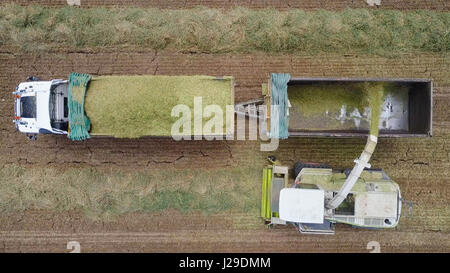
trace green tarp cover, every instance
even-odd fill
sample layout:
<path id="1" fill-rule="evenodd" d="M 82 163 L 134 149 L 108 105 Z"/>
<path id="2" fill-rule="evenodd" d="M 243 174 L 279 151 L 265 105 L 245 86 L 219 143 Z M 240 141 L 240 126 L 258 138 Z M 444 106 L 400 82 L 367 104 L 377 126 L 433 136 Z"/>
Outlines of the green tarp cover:
<path id="1" fill-rule="evenodd" d="M 287 93 L 288 83 L 290 79 L 290 74 L 280 73 L 272 73 L 270 82 L 271 86 L 271 110 L 270 137 L 273 138 L 285 139 L 289 137 L 288 128 L 289 123 L 288 108 L 288 97 Z"/>
<path id="2" fill-rule="evenodd" d="M 87 74 L 72 73 L 69 77 L 68 92 L 69 125 L 70 126 L 69 133 L 69 138 L 73 140 L 84 140 L 90 137 L 89 133 L 90 127 L 90 120 L 85 114 L 84 108 L 85 96 L 87 89 L 91 76 Z"/>

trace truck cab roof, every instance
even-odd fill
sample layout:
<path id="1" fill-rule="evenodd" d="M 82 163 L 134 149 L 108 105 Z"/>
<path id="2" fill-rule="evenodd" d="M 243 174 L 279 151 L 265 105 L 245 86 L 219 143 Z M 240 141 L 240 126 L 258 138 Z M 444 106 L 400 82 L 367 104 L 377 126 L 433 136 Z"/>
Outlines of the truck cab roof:
<path id="1" fill-rule="evenodd" d="M 52 81 L 39 81 L 23 82 L 18 85 L 15 92 L 12 93 L 15 95 L 15 104 L 14 102 L 15 116 L 14 120 L 17 129 L 21 132 L 31 134 L 46 133 L 63 133 L 59 130 L 53 129 L 51 124 L 50 105 L 50 98 L 52 86 L 65 82 L 61 80 L 54 80 Z"/>

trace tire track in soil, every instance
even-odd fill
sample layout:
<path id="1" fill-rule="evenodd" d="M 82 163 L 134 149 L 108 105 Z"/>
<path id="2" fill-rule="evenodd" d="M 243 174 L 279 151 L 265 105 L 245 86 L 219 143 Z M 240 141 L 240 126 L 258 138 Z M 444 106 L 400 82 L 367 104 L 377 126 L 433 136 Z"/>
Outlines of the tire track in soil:
<path id="1" fill-rule="evenodd" d="M 436 233 L 409 233 L 368 231 L 363 233 L 352 231 L 341 231 L 333 236 L 324 236 L 320 237 L 312 235 L 307 236 L 298 234 L 296 230 L 274 230 L 272 231 L 216 231 L 212 232 L 198 231 L 159 232 L 149 233 L 95 233 L 73 234 L 60 234 L 52 231 L 44 232 L 17 232 L 4 235 L 0 232 L 0 251 L 5 252 L 69 252 L 66 247 L 69 241 L 76 241 L 80 243 L 82 252 L 263 252 L 267 253 L 278 252 L 370 252 L 367 248 L 367 243 L 371 241 L 379 241 L 381 252 L 449 252 L 448 236 Z"/>
<path id="2" fill-rule="evenodd" d="M 68 241 L 80 241 L 82 252 L 246 252 L 370 252 L 366 248 L 368 241 L 379 241 L 382 252 L 448 252 L 450 245 L 448 233 L 404 231 L 397 230 L 389 231 L 379 231 L 356 229 L 338 225 L 335 236 L 300 235 L 292 226 L 280 227 L 270 230 L 265 229 L 260 220 L 253 216 L 242 214 L 230 214 L 224 213 L 210 216 L 198 214 L 184 215 L 174 211 L 157 214 L 132 214 L 123 216 L 113 222 L 106 222 L 87 220 L 80 214 L 74 213 L 64 215 L 39 211 L 33 212 L 28 211 L 21 215 L 15 214 L 9 216 L 16 221 L 22 218 L 24 222 L 8 226 L 2 221 L 0 235 L 0 252 L 69 252 L 65 249 Z M 239 221 L 250 222 L 253 226 L 244 228 L 235 225 Z"/>
<path id="3" fill-rule="evenodd" d="M 357 56 L 324 56 L 320 57 L 248 55 L 192 55 L 172 53 L 162 53 L 156 54 L 150 53 L 81 53 L 30 55 L 0 54 L 0 111 L 1 163 L 14 163 L 44 166 L 78 165 L 101 166 L 113 165 L 123 167 L 149 167 L 159 165 L 190 167 L 195 163 L 208 167 L 225 167 L 253 159 L 259 143 L 248 141 L 202 141 L 198 142 L 188 141 L 176 142 L 169 138 L 116 139 L 108 138 L 97 138 L 82 142 L 72 142 L 64 136 L 41 136 L 37 142 L 30 142 L 21 134 L 16 132 L 11 121 L 13 117 L 12 90 L 29 75 L 37 75 L 43 79 L 64 78 L 74 71 L 99 75 L 145 74 L 149 71 L 157 71 L 157 75 L 189 75 L 204 74 L 220 76 L 231 75 L 236 78 L 235 99 L 238 102 L 260 97 L 262 83 L 266 82 L 270 72 L 277 71 L 289 72 L 293 75 L 303 77 L 407 77 L 433 78 L 435 87 L 435 100 L 434 119 L 435 137 L 430 140 L 389 139 L 382 142 L 373 161 L 383 163 L 379 158 L 387 160 L 390 164 L 409 165 L 409 158 L 402 156 L 408 151 L 414 151 L 418 157 L 410 163 L 427 162 L 438 167 L 447 167 L 448 154 L 442 153 L 442 148 L 448 152 L 448 136 L 450 132 L 450 112 L 447 106 L 450 102 L 449 73 L 450 62 L 447 58 L 433 55 L 407 55 L 392 59 L 376 57 L 364 58 Z M 301 138 L 282 141 L 278 154 L 289 162 L 293 162 L 299 155 L 307 155 L 311 160 L 323 159 L 323 155 L 327 153 L 327 161 L 334 163 L 348 162 L 347 151 L 353 158 L 354 145 L 362 144 L 361 139 L 342 139 L 337 146 L 335 139 L 306 139 Z M 262 155 L 256 159 L 262 161 L 266 155 Z M 392 153 L 392 149 L 399 151 Z"/>

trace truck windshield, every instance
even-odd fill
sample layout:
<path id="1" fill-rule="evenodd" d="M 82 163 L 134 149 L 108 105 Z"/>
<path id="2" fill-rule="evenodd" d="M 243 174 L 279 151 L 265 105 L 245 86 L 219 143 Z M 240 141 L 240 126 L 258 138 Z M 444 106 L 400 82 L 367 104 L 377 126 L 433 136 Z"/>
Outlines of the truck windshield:
<path id="1" fill-rule="evenodd" d="M 52 128 L 64 131 L 68 131 L 68 107 L 67 102 L 68 104 L 67 91 L 67 85 L 58 84 L 60 85 L 53 85 L 51 89 L 49 107 L 51 123 Z"/>
<path id="2" fill-rule="evenodd" d="M 34 96 L 24 96 L 26 97 L 21 97 L 20 102 L 20 117 L 25 118 L 36 118 L 36 97 Z"/>

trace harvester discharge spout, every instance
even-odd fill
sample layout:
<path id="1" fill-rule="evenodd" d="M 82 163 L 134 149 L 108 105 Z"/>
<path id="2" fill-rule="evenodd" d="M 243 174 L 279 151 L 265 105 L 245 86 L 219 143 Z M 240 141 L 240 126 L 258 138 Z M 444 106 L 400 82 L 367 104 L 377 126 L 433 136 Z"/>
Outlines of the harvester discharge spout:
<path id="1" fill-rule="evenodd" d="M 325 207 L 329 209 L 335 209 L 343 202 L 359 178 L 365 168 L 370 168 L 369 162 L 377 144 L 379 129 L 379 121 L 384 93 L 384 89 L 382 85 L 376 84 L 373 85 L 365 84 L 365 90 L 371 110 L 370 131 L 365 147 L 359 158 L 354 161 L 356 163 L 350 174 L 347 177 L 345 182 L 337 194 L 325 204 Z"/>
<path id="2" fill-rule="evenodd" d="M 325 204 L 326 208 L 330 209 L 334 209 L 338 207 L 342 203 L 349 193 L 359 178 L 361 174 L 365 168 L 370 168 L 371 165 L 368 163 L 374 151 L 377 144 L 377 136 L 370 134 L 368 138 L 364 149 L 359 158 L 354 161 L 356 164 L 347 178 L 344 184 L 337 194 Z"/>

